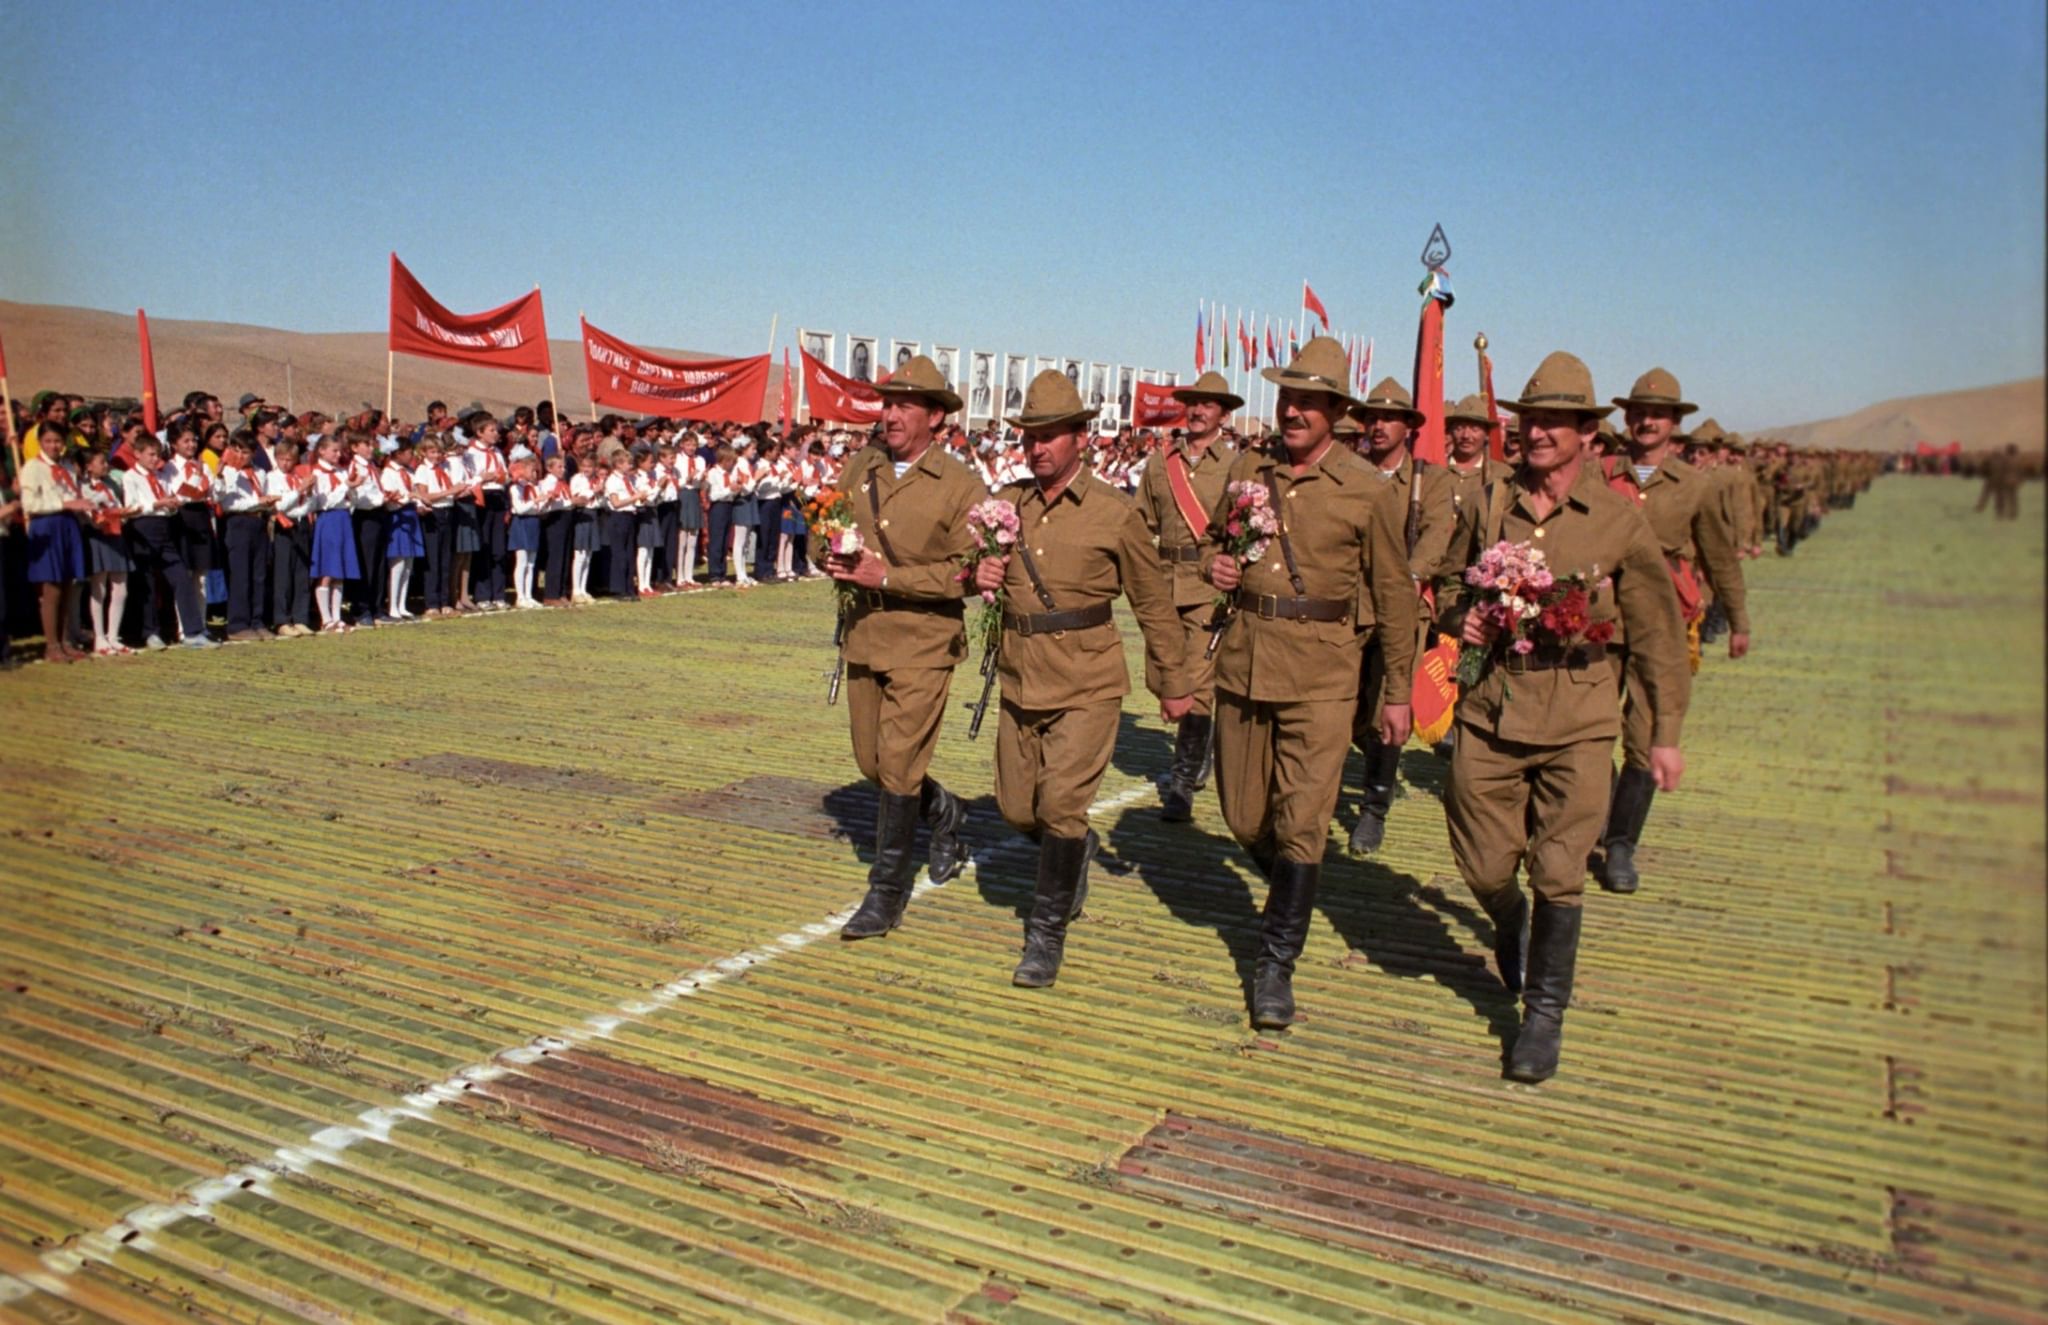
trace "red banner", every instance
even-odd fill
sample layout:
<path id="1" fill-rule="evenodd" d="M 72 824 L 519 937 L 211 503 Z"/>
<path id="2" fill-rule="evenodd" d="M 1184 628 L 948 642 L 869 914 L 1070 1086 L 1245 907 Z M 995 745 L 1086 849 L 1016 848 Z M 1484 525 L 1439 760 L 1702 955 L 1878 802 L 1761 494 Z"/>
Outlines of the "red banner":
<path id="1" fill-rule="evenodd" d="M 142 383 L 142 406 L 145 428 L 154 434 L 159 428 L 159 411 L 152 349 L 145 310 L 138 309 L 137 315 Z"/>
<path id="2" fill-rule="evenodd" d="M 1183 403 L 1172 397 L 1176 387 L 1168 384 L 1150 384 L 1141 382 L 1134 384 L 1132 423 L 1134 427 L 1145 428 L 1181 425 L 1186 422 L 1187 410 Z"/>
<path id="3" fill-rule="evenodd" d="M 883 398 L 873 386 L 838 373 L 799 347 L 809 417 L 814 422 L 869 424 L 880 421 Z"/>
<path id="4" fill-rule="evenodd" d="M 1489 419 L 1489 455 L 1493 460 L 1505 462 L 1505 425 L 1498 407 L 1492 379 L 1492 365 L 1489 356 L 1482 350 L 1479 354 L 1481 382 Z"/>
<path id="5" fill-rule="evenodd" d="M 1448 636 L 1441 636 L 1436 644 L 1421 656 L 1414 670 L 1411 694 L 1412 716 L 1412 740 L 1423 746 L 1434 746 L 1449 732 L 1459 692 L 1456 678 L 1459 656 L 1459 642 Z"/>
<path id="6" fill-rule="evenodd" d="M 475 315 L 456 315 L 433 298 L 393 253 L 391 257 L 391 317 L 388 348 L 399 353 L 538 375 L 552 372 L 540 289 L 497 308 Z"/>
<path id="7" fill-rule="evenodd" d="M 770 354 L 734 359 L 679 360 L 659 356 L 609 335 L 580 319 L 588 391 L 592 404 L 625 412 L 700 421 L 754 423 L 763 419 L 772 361 Z"/>
<path id="8" fill-rule="evenodd" d="M 1425 420 L 1411 438 L 1411 450 L 1417 458 L 1434 465 L 1443 465 L 1445 458 L 1445 427 L 1443 395 L 1443 329 L 1444 301 L 1431 294 L 1424 297 L 1418 333 L 1413 384 L 1414 408 L 1424 414 Z"/>

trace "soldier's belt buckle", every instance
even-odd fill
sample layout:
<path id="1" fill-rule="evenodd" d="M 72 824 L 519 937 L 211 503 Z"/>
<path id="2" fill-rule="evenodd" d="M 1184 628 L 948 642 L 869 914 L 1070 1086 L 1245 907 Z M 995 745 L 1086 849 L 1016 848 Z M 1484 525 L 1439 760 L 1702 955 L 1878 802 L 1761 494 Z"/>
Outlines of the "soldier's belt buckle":
<path id="1" fill-rule="evenodd" d="M 1255 614 L 1261 618 L 1271 620 L 1278 619 L 1278 607 L 1280 600 L 1279 595 L 1259 595 L 1254 608 Z"/>
<path id="2" fill-rule="evenodd" d="M 882 610 L 885 605 L 884 595 L 880 590 L 864 589 L 860 591 L 858 601 L 860 605 L 869 610 Z"/>

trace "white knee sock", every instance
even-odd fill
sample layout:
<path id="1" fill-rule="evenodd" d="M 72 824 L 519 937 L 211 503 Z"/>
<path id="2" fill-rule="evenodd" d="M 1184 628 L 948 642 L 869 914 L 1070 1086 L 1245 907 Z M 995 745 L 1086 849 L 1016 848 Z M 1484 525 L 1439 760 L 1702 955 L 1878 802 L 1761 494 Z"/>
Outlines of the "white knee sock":
<path id="1" fill-rule="evenodd" d="M 574 569 L 573 574 L 574 596 L 579 597 L 587 596 L 587 583 L 590 561 L 590 552 L 586 549 L 578 549 L 573 552 Z"/>
<path id="2" fill-rule="evenodd" d="M 687 532 L 682 543 L 681 564 L 683 568 L 682 580 L 686 583 L 694 582 L 697 553 L 697 541 L 693 532 Z"/>
<path id="3" fill-rule="evenodd" d="M 636 588 L 643 592 L 651 588 L 651 573 L 653 548 L 641 547 L 636 549 Z"/>
<path id="4" fill-rule="evenodd" d="M 389 602 L 388 613 L 395 619 L 405 617 L 404 573 L 406 562 L 404 558 L 392 558 L 387 563 L 387 593 Z"/>
<path id="5" fill-rule="evenodd" d="M 116 574 L 111 577 L 107 613 L 107 637 L 110 644 L 118 644 L 121 625 L 125 612 L 125 605 L 128 589 L 125 575 Z"/>
<path id="6" fill-rule="evenodd" d="M 107 604 L 104 597 L 110 590 L 111 576 L 103 574 L 92 574 L 88 591 L 88 615 L 93 633 L 95 651 L 104 648 L 109 644 Z"/>

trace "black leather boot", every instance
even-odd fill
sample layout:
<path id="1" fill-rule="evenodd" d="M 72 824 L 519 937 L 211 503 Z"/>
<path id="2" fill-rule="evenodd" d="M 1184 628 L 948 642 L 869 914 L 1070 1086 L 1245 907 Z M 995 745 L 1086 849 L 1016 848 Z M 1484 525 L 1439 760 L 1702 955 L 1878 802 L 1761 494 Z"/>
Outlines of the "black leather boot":
<path id="1" fill-rule="evenodd" d="M 1207 749 L 1212 720 L 1209 716 L 1190 713 L 1181 720 L 1177 728 L 1174 759 L 1167 787 L 1162 796 L 1161 821 L 1173 823 L 1189 822 L 1192 817 L 1192 806 Z"/>
<path id="2" fill-rule="evenodd" d="M 1364 794 L 1359 818 L 1350 835 L 1349 850 L 1353 856 L 1369 856 L 1381 846 L 1397 778 L 1400 747 L 1386 745 L 1375 739 L 1368 743 L 1365 753 L 1366 772 Z"/>
<path id="3" fill-rule="evenodd" d="M 927 777 L 922 784 L 920 799 L 920 814 L 930 833 L 928 860 L 929 877 L 936 884 L 943 884 L 956 877 L 967 862 L 968 854 L 960 835 L 965 822 L 965 807 L 962 801 L 934 779 Z"/>
<path id="4" fill-rule="evenodd" d="M 1532 918 L 1522 1027 L 1510 1052 L 1506 1076 L 1514 1080 L 1533 1083 L 1549 1080 L 1557 1071 L 1561 1050 L 1562 1021 L 1572 995 L 1576 958 L 1583 916 L 1582 908 L 1547 903 L 1538 897 Z"/>
<path id="5" fill-rule="evenodd" d="M 1507 887 L 1489 895 L 1477 897 L 1495 929 L 1494 954 L 1498 973 L 1503 984 L 1511 994 L 1523 991 L 1527 932 L 1530 915 L 1528 899 L 1517 884 L 1511 882 Z"/>
<path id="6" fill-rule="evenodd" d="M 920 815 L 920 796 L 894 794 L 881 792 L 877 818 L 875 855 L 869 876 L 869 889 L 858 909 L 840 932 L 844 941 L 884 935 L 899 925 L 910 894 L 914 870 L 911 852 Z"/>
<path id="7" fill-rule="evenodd" d="M 1215 733 L 1213 714 L 1191 715 L 1199 718 L 1202 728 L 1200 760 L 1196 763 L 1192 786 L 1197 793 L 1205 788 L 1212 774 L 1215 755 Z"/>
<path id="8" fill-rule="evenodd" d="M 1637 892 L 1641 881 L 1633 858 L 1655 794 L 1655 779 L 1648 769 L 1625 764 L 1615 781 L 1608 820 L 1602 844 L 1604 858 L 1598 877 L 1602 887 L 1611 893 L 1627 894 Z"/>
<path id="9" fill-rule="evenodd" d="M 1320 865 L 1282 859 L 1274 863 L 1264 916 L 1252 998 L 1252 1025 L 1259 1029 L 1284 1029 L 1292 1024 L 1296 1011 L 1290 979 L 1306 939 L 1319 879 Z"/>
<path id="10" fill-rule="evenodd" d="M 1277 849 L 1270 835 L 1250 845 L 1245 849 L 1264 878 L 1271 882 L 1277 860 Z"/>
<path id="11" fill-rule="evenodd" d="M 1092 830 L 1085 838 L 1064 838 L 1046 835 L 1041 840 L 1034 906 L 1026 924 L 1025 944 L 1022 957 L 1013 974 L 1013 985 L 1039 989 L 1054 984 L 1063 959 L 1064 939 L 1069 922 L 1079 910 L 1084 889 L 1082 883 L 1096 840 Z"/>

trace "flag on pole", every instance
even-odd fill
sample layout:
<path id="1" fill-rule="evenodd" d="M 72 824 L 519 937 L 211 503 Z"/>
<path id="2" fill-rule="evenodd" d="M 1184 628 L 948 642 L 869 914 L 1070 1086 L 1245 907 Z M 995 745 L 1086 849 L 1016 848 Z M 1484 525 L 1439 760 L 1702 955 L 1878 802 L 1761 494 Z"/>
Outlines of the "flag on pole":
<path id="1" fill-rule="evenodd" d="M 1372 338 L 1368 337 L 1359 372 L 1358 383 L 1361 391 L 1368 389 L 1371 378 L 1374 343 Z"/>
<path id="2" fill-rule="evenodd" d="M 1265 328 L 1265 352 L 1267 361 L 1274 366 L 1279 366 L 1281 362 L 1278 351 L 1278 343 L 1275 338 L 1273 326 L 1269 315 Z"/>
<path id="3" fill-rule="evenodd" d="M 142 386 L 142 405 L 145 429 L 152 434 L 159 430 L 159 411 L 152 348 L 145 311 L 139 308 L 137 314 Z"/>
<path id="4" fill-rule="evenodd" d="M 1424 415 L 1424 422 L 1415 432 L 1411 444 L 1414 456 L 1428 463 L 1442 465 L 1445 455 L 1445 428 L 1443 394 L 1443 316 L 1452 300 L 1448 284 L 1440 271 L 1432 270 L 1422 289 L 1423 301 L 1418 330 L 1412 389 L 1415 409 Z"/>
<path id="5" fill-rule="evenodd" d="M 1221 363 L 1225 370 L 1230 370 L 1232 363 L 1231 338 L 1226 327 L 1220 328 L 1218 334 L 1222 343 L 1221 356 Z M 1223 318 L 1227 322 L 1227 309 Z"/>
<path id="6" fill-rule="evenodd" d="M 1196 373 L 1200 375 L 1206 369 L 1205 350 L 1204 317 L 1202 307 L 1198 303 L 1198 311 L 1194 357 Z"/>
<path id="7" fill-rule="evenodd" d="M 1290 363 L 1299 353 L 1299 342 L 1297 328 L 1291 319 L 1287 328 L 1287 338 L 1288 354 Z"/>
<path id="8" fill-rule="evenodd" d="M 1492 367 L 1490 358 L 1482 347 L 1479 351 L 1479 365 L 1482 390 L 1485 398 L 1489 420 L 1489 455 L 1495 460 L 1505 462 L 1505 427 L 1498 407 L 1492 380 Z"/>
<path id="9" fill-rule="evenodd" d="M 1307 313 L 1314 313 L 1326 332 L 1330 329 L 1328 316 L 1325 307 L 1305 278 L 1303 288 L 1303 330 L 1307 330 Z"/>

